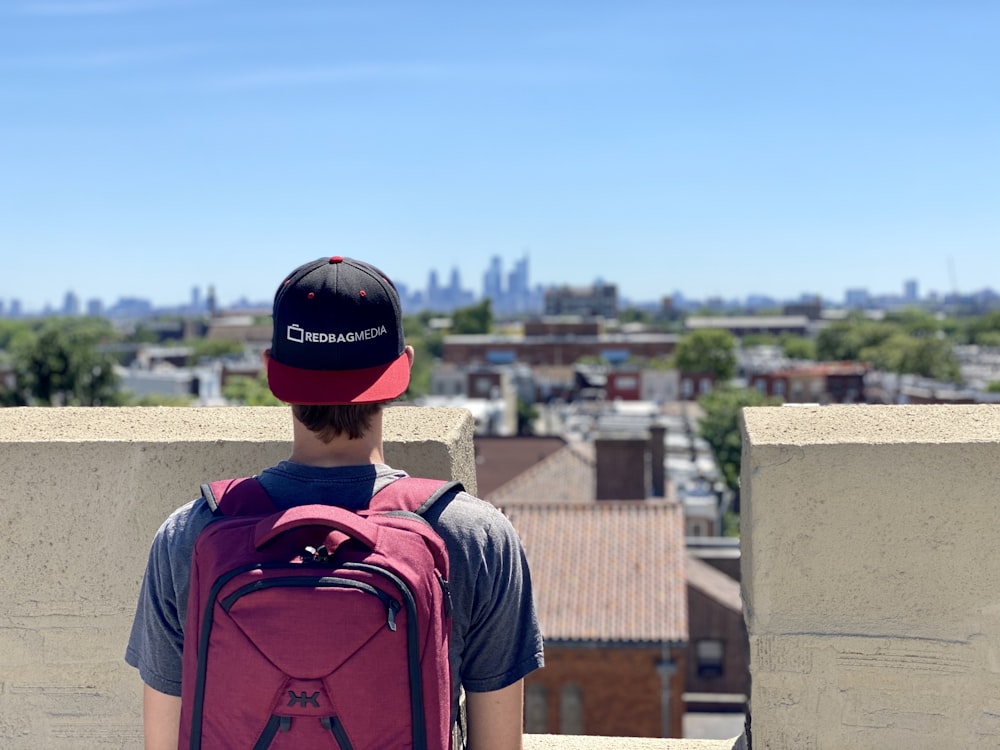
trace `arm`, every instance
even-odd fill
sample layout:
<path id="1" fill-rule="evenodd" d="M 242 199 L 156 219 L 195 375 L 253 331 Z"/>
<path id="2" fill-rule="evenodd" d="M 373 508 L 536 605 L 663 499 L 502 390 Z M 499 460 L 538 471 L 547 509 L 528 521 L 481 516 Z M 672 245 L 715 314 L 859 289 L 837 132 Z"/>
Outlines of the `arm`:
<path id="1" fill-rule="evenodd" d="M 504 688 L 488 692 L 466 692 L 466 705 L 468 728 L 468 750 L 522 750 L 523 712 L 523 679 Z"/>
<path id="2" fill-rule="evenodd" d="M 178 740 L 181 706 L 181 698 L 162 693 L 144 684 L 143 703 L 143 719 L 145 743 L 145 750 L 175 750 L 178 746 Z"/>

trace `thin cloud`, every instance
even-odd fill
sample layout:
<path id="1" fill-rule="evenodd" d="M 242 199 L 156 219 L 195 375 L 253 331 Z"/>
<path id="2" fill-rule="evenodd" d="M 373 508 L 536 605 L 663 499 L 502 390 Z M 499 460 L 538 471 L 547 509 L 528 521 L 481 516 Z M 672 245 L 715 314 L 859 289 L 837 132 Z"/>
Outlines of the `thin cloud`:
<path id="1" fill-rule="evenodd" d="M 80 0 L 80 2 L 52 0 L 46 1 L 25 3 L 18 7 L 21 12 L 32 15 L 65 16 L 116 15 L 142 12 L 186 3 L 171 2 L 167 0 Z"/>
<path id="2" fill-rule="evenodd" d="M 176 62 L 192 58 L 203 51 L 192 46 L 179 45 L 173 46 L 97 50 L 72 54 L 56 55 L 25 56 L 7 59 L 0 59 L 0 69 L 43 71 L 69 71 L 108 70 L 118 68 Z"/>
<path id="3" fill-rule="evenodd" d="M 369 64 L 345 64 L 332 66 L 264 69 L 213 78 L 209 84 L 223 88 L 258 88 L 312 86 L 326 84 L 346 84 L 363 82 L 482 83 L 552 84 L 595 79 L 595 71 L 584 71 L 577 67 L 566 69 L 552 66 L 457 64 L 411 63 L 373 63 Z"/>
<path id="4" fill-rule="evenodd" d="M 345 83 L 379 81 L 416 80 L 438 80 L 447 77 L 447 68 L 443 66 L 418 64 L 349 64 L 347 65 L 261 70 L 217 78 L 212 81 L 217 86 L 237 88 L 277 87 L 311 85 L 326 83 Z"/>

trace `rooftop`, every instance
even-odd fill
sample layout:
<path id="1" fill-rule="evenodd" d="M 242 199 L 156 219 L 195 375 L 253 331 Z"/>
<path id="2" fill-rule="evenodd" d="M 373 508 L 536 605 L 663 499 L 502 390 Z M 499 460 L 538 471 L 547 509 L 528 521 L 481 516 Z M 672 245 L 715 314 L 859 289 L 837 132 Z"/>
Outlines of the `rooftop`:
<path id="1" fill-rule="evenodd" d="M 524 543 L 531 567 L 540 620 L 547 641 L 597 641 L 659 643 L 680 643 L 688 640 L 682 511 L 678 504 L 664 501 L 608 501 L 589 504 L 510 505 L 506 511 Z"/>

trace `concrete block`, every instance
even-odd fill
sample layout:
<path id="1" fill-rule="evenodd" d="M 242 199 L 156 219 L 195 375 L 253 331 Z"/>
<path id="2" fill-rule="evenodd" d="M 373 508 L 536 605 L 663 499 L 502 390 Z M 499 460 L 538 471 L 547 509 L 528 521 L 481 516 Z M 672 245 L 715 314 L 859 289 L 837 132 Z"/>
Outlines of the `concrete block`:
<path id="1" fill-rule="evenodd" d="M 1000 566 L 993 529 L 1000 476 L 1000 408 L 992 406 L 849 407 L 755 407 L 745 410 L 741 533 L 744 609 L 750 639 L 752 740 L 754 748 L 990 748 L 1000 746 Z"/>
<path id="2" fill-rule="evenodd" d="M 26 748 L 141 748 L 141 682 L 122 659 L 151 538 L 165 517 L 176 507 L 195 498 L 203 481 L 252 474 L 289 456 L 292 422 L 287 406 L 253 408 L 0 408 L 0 569 L 4 570 L 0 603 L 0 746 L 6 750 Z M 387 461 L 414 474 L 457 479 L 476 491 L 472 417 L 466 410 L 392 407 L 385 412 L 384 435 Z"/>

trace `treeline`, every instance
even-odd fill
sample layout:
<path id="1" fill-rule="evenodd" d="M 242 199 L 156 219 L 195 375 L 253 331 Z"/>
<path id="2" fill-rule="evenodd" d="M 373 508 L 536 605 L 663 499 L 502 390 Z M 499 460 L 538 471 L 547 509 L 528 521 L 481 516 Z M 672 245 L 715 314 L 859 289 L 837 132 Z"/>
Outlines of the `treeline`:
<path id="1" fill-rule="evenodd" d="M 124 391 L 114 369 L 119 360 L 115 352 L 116 344 L 155 343 L 149 331 L 141 326 L 129 334 L 119 331 L 106 319 L 98 317 L 47 317 L 24 320 L 0 319 L 0 372 L 7 373 L 0 381 L 0 406 L 74 406 L 179 405 L 187 401 L 173 397 L 136 397 Z M 192 338 L 174 343 L 191 348 L 189 363 L 194 364 L 202 358 L 242 353 L 243 345 L 237 342 Z"/>

